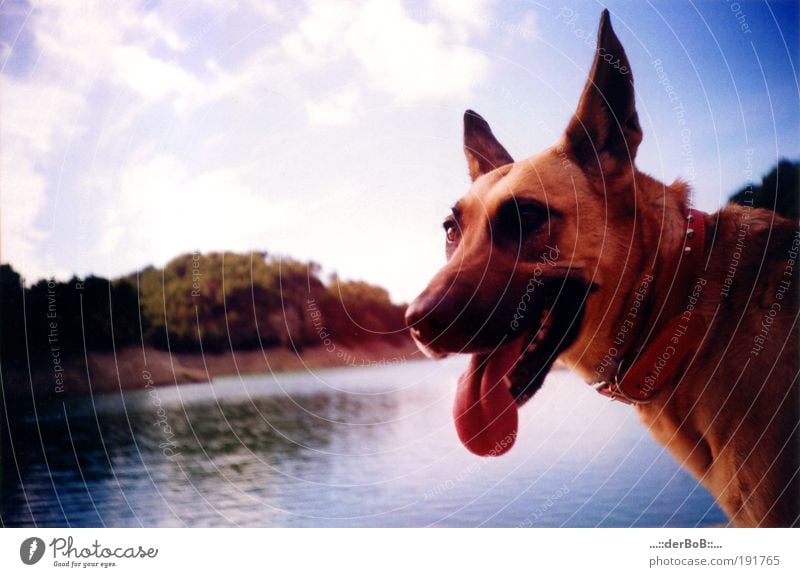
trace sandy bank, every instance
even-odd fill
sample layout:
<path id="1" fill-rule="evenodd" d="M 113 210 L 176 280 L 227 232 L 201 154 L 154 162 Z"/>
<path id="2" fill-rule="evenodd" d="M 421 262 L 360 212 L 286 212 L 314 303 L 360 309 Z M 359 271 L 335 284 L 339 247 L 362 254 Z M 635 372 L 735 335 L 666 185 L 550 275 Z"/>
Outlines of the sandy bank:
<path id="1" fill-rule="evenodd" d="M 7 395 L 30 395 L 32 389 L 37 397 L 64 394 L 101 393 L 145 388 L 148 384 L 157 385 L 205 382 L 216 376 L 238 374 L 271 372 L 342 366 L 365 366 L 390 364 L 421 359 L 421 355 L 409 340 L 408 344 L 400 346 L 384 343 L 374 343 L 367 347 L 348 347 L 336 346 L 332 351 L 322 347 L 308 348 L 299 353 L 283 348 L 230 352 L 221 354 L 172 353 L 151 348 L 131 347 L 112 353 L 90 353 L 86 362 L 82 358 L 65 361 L 61 367 L 35 367 L 29 377 L 27 371 L 16 371 L 4 375 L 4 388 Z"/>

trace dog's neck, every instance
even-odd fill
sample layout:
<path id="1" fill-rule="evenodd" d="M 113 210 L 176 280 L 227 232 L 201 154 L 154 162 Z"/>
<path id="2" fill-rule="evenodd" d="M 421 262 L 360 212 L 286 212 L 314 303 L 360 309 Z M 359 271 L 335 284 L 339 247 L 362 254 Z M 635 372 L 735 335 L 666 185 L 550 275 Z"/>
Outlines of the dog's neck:
<path id="1" fill-rule="evenodd" d="M 706 215 L 698 210 L 692 210 L 687 214 L 684 241 L 678 252 L 671 259 L 659 259 L 642 276 L 636 290 L 637 302 L 648 314 L 632 310 L 639 322 L 627 321 L 623 328 L 640 329 L 631 331 L 630 346 L 621 361 L 615 374 L 596 383 L 596 389 L 600 394 L 629 403 L 648 403 L 670 384 L 676 382 L 687 360 L 706 334 L 706 320 L 696 306 L 708 281 L 701 272 L 706 253 Z"/>
<path id="2" fill-rule="evenodd" d="M 601 279 L 602 285 L 593 300 L 588 301 L 584 326 L 578 339 L 562 358 L 589 382 L 606 380 L 616 376 L 635 355 L 636 351 L 679 312 L 681 304 L 669 298 L 670 294 L 684 294 L 685 287 L 674 287 L 675 266 L 686 241 L 688 204 L 688 187 L 680 182 L 668 186 L 638 172 L 631 186 L 637 186 L 637 198 L 650 199 L 636 207 L 635 220 L 629 217 L 616 222 L 618 238 L 626 238 L 642 247 L 641 251 L 626 251 L 624 269 L 618 262 L 601 268 L 608 270 L 621 270 L 622 277 Z M 636 253 L 639 260 L 633 261 L 628 257 Z M 616 260 L 618 256 L 612 254 L 605 258 Z"/>
<path id="3" fill-rule="evenodd" d="M 696 278 L 702 271 L 705 252 L 705 234 L 706 226 L 703 213 L 692 214 L 688 198 L 689 188 L 680 182 L 671 186 L 655 183 L 663 193 L 652 205 L 644 206 L 640 213 L 642 223 L 640 240 L 645 260 L 639 264 L 639 280 L 628 295 L 628 299 L 635 299 L 643 284 L 647 284 L 646 294 L 643 300 L 640 318 L 635 325 L 638 334 L 634 334 L 624 352 L 628 355 L 641 348 L 644 342 L 662 330 L 677 316 L 685 312 L 688 297 Z M 651 190 L 653 181 L 649 179 L 648 183 Z"/>

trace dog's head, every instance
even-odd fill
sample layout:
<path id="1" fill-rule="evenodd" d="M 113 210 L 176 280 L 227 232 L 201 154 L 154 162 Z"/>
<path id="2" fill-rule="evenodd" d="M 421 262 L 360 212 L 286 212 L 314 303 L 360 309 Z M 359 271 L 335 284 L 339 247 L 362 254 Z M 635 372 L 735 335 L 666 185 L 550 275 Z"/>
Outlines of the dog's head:
<path id="1" fill-rule="evenodd" d="M 486 121 L 470 110 L 464 116 L 464 147 L 473 184 L 444 221 L 447 263 L 409 307 L 406 320 L 418 345 L 428 356 L 439 357 L 451 353 L 468 353 L 473 356 L 468 371 L 461 377 L 454 411 L 459 437 L 470 450 L 481 455 L 499 455 L 510 448 L 516 436 L 517 408 L 534 394 L 559 355 L 575 343 L 595 287 L 607 229 L 633 212 L 634 157 L 642 136 L 634 103 L 633 80 L 627 58 L 604 10 L 601 20 L 594 63 L 575 114 L 557 146 L 517 163 L 495 137 Z"/>

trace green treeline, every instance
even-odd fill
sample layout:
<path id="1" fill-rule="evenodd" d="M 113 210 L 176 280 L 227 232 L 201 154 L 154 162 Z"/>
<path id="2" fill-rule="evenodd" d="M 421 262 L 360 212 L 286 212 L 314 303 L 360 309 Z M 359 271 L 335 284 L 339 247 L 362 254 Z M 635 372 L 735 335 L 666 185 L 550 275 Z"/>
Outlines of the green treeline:
<path id="1" fill-rule="evenodd" d="M 763 176 L 761 184 L 749 184 L 738 191 L 731 196 L 730 202 L 750 206 L 754 208 L 767 208 L 788 218 L 796 220 L 799 214 L 798 205 L 800 201 L 800 162 L 782 159 L 769 173 Z"/>
<path id="2" fill-rule="evenodd" d="M 107 351 L 133 345 L 190 352 L 216 352 L 280 346 L 298 350 L 321 344 L 323 331 L 341 345 L 368 345 L 378 339 L 399 344 L 407 338 L 403 317 L 405 306 L 392 303 L 386 290 L 364 282 L 341 281 L 335 276 L 324 284 L 319 265 L 257 253 L 184 254 L 170 261 L 164 268 L 149 267 L 137 273 L 114 280 L 93 276 L 61 282 L 44 279 L 28 287 L 9 265 L 0 265 L 0 361 L 7 365 L 53 363 L 57 360 L 82 355 L 87 351 Z"/>

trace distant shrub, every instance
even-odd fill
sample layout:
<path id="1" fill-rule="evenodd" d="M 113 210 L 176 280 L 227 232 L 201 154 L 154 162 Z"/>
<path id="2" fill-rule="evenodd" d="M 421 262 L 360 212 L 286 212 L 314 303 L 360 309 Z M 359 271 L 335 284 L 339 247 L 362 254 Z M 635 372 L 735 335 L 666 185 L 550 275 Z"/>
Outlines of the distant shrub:
<path id="1" fill-rule="evenodd" d="M 403 306 L 392 303 L 386 290 L 360 281 L 340 281 L 335 275 L 327 286 L 320 278 L 320 265 L 271 256 L 264 253 L 188 253 L 172 259 L 163 269 L 152 266 L 114 281 L 94 276 L 62 282 L 44 279 L 26 288 L 19 274 L 8 265 L 0 265 L 0 360 L 18 364 L 26 362 L 29 354 L 32 364 L 46 363 L 55 346 L 63 357 L 81 355 L 86 351 L 108 351 L 136 343 L 176 351 L 215 352 L 281 346 L 300 350 L 321 343 L 317 328 L 323 323 L 332 339 L 343 344 L 367 344 L 376 340 L 398 341 L 404 337 Z M 311 309 L 318 311 L 315 325 Z"/>

